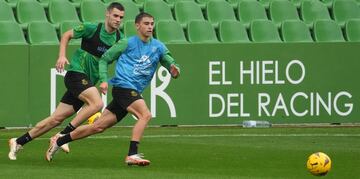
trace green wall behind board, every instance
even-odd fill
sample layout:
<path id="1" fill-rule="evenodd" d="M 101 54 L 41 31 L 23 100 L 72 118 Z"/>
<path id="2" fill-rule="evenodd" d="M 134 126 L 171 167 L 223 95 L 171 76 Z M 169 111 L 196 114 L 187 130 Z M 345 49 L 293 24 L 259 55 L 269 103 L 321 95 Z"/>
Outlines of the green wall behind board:
<path id="1" fill-rule="evenodd" d="M 143 95 L 150 109 L 156 103 L 156 108 L 151 125 L 200 125 L 239 124 L 244 120 L 268 120 L 274 123 L 318 123 L 359 122 L 360 110 L 358 106 L 359 100 L 360 88 L 358 84 L 360 73 L 357 69 L 360 65 L 358 58 L 360 43 L 252 43 L 248 44 L 174 44 L 168 46 L 174 57 L 181 66 L 181 77 L 168 83 L 169 75 L 162 71 L 156 74 L 156 86 L 158 95 L 151 97 L 150 91 L 154 94 L 156 90 L 151 90 L 151 86 L 145 90 Z M 0 46 L 2 57 L 1 93 L 2 97 L 0 115 L 1 119 L 0 126 L 27 126 L 32 125 L 50 114 L 50 69 L 54 68 L 58 53 L 58 46 Z M 57 81 L 57 104 L 65 90 L 62 77 L 58 76 Z M 119 125 L 131 125 L 136 121 L 129 115 Z M 77 47 L 72 45 L 68 51 L 68 59 Z M 173 116 L 172 118 L 169 104 L 174 104 Z M 17 66 L 16 71 L 7 66 Z M 110 68 L 113 72 L 114 65 Z M 241 75 L 244 81 L 241 83 Z M 11 90 L 7 89 L 10 84 Z"/>
<path id="2" fill-rule="evenodd" d="M 29 124 L 29 103 L 28 105 L 29 81 L 29 46 L 8 46 L 0 45 L 0 52 L 1 56 L 0 61 L 0 114 L 0 126 L 23 126 Z"/>

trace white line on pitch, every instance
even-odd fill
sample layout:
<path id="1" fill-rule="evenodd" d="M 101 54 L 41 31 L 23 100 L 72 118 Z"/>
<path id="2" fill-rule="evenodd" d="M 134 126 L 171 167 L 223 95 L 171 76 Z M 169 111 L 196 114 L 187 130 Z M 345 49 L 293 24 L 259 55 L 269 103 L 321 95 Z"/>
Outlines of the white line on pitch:
<path id="1" fill-rule="evenodd" d="M 323 133 L 325 134 L 198 134 L 178 135 L 148 135 L 142 136 L 145 138 L 195 138 L 216 137 L 360 137 L 360 134 L 329 134 Z M 113 135 L 105 136 L 99 135 L 101 136 L 91 136 L 87 138 L 94 139 L 107 139 L 126 138 L 130 138 L 130 136 L 120 135 Z M 49 140 L 49 138 L 45 138 L 41 137 L 40 138 L 36 138 L 36 140 Z M 9 140 L 7 139 L 0 139 L 1 140 Z"/>
<path id="2" fill-rule="evenodd" d="M 147 138 L 183 138 L 181 137 L 187 138 L 191 138 L 212 137 L 360 137 L 360 134 L 193 134 L 195 135 L 190 134 L 188 135 L 146 135 L 142 137 Z M 128 138 L 131 136 L 118 136 L 115 135 L 111 136 L 92 136 L 88 138 L 101 139 L 105 139 L 110 138 L 108 139 L 115 138 Z"/>

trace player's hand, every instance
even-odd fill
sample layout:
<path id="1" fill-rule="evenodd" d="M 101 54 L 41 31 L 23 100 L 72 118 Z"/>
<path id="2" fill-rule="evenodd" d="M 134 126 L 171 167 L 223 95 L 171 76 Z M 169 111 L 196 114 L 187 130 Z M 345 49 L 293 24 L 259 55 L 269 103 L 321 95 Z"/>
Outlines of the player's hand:
<path id="1" fill-rule="evenodd" d="M 102 94 L 106 94 L 108 89 L 108 83 L 106 82 L 102 82 L 99 87 L 100 87 L 101 92 Z"/>
<path id="2" fill-rule="evenodd" d="M 176 79 L 177 78 L 179 77 L 180 73 L 180 69 L 176 66 L 173 64 L 170 66 L 170 73 L 172 77 Z"/>
<path id="3" fill-rule="evenodd" d="M 60 56 L 62 57 L 59 57 L 56 63 L 56 70 L 60 73 L 62 73 L 64 71 L 65 65 L 69 64 L 69 62 L 65 56 Z"/>

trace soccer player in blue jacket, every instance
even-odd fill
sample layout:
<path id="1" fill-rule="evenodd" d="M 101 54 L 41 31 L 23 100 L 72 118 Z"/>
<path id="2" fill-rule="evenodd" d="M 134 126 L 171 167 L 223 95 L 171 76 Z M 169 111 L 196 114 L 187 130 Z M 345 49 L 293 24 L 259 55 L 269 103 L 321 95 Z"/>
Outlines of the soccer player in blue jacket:
<path id="1" fill-rule="evenodd" d="M 169 51 L 163 43 L 156 39 L 152 38 L 154 26 L 154 18 L 150 14 L 142 12 L 136 16 L 135 23 L 137 30 L 137 35 L 120 41 L 108 50 L 101 58 L 99 64 L 100 81 L 101 81 L 100 87 L 102 92 L 106 93 L 108 88 L 107 77 L 107 64 L 117 60 L 115 75 L 109 82 L 113 87 L 112 91 L 113 99 L 104 111 L 100 118 L 92 125 L 86 125 L 78 127 L 77 129 L 62 137 L 55 137 L 51 140 L 49 148 L 46 153 L 46 160 L 51 161 L 55 153 L 61 145 L 76 140 L 101 132 L 121 121 L 129 112 L 136 116 L 138 119 L 133 129 L 128 154 L 125 159 L 125 163 L 129 165 L 134 165 L 145 166 L 150 164 L 149 160 L 144 159 L 142 155 L 138 153 L 138 145 L 140 140 L 147 125 L 151 118 L 151 114 L 144 100 L 141 95 L 143 91 L 149 84 L 157 68 L 158 63 L 167 68 L 173 78 L 177 78 L 180 73 L 180 69 L 171 56 Z"/>

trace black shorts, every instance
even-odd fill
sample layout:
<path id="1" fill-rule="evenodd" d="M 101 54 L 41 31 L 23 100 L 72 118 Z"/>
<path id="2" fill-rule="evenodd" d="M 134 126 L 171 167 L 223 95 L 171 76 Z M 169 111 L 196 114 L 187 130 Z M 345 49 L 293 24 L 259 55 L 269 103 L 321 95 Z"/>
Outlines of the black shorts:
<path id="1" fill-rule="evenodd" d="M 73 106 L 74 110 L 77 111 L 83 106 L 84 102 L 78 98 L 81 93 L 87 89 L 94 86 L 86 74 L 80 73 L 81 72 L 68 71 L 65 76 L 64 80 L 67 90 L 63 96 L 61 100 L 61 102 L 68 104 Z"/>
<path id="2" fill-rule="evenodd" d="M 117 87 L 113 87 L 112 92 L 113 100 L 107 105 L 106 109 L 107 109 L 116 115 L 117 119 L 118 122 L 122 120 L 127 114 L 128 113 L 127 108 L 129 106 L 135 101 L 139 99 L 143 99 L 142 97 L 136 90 L 123 88 Z"/>

